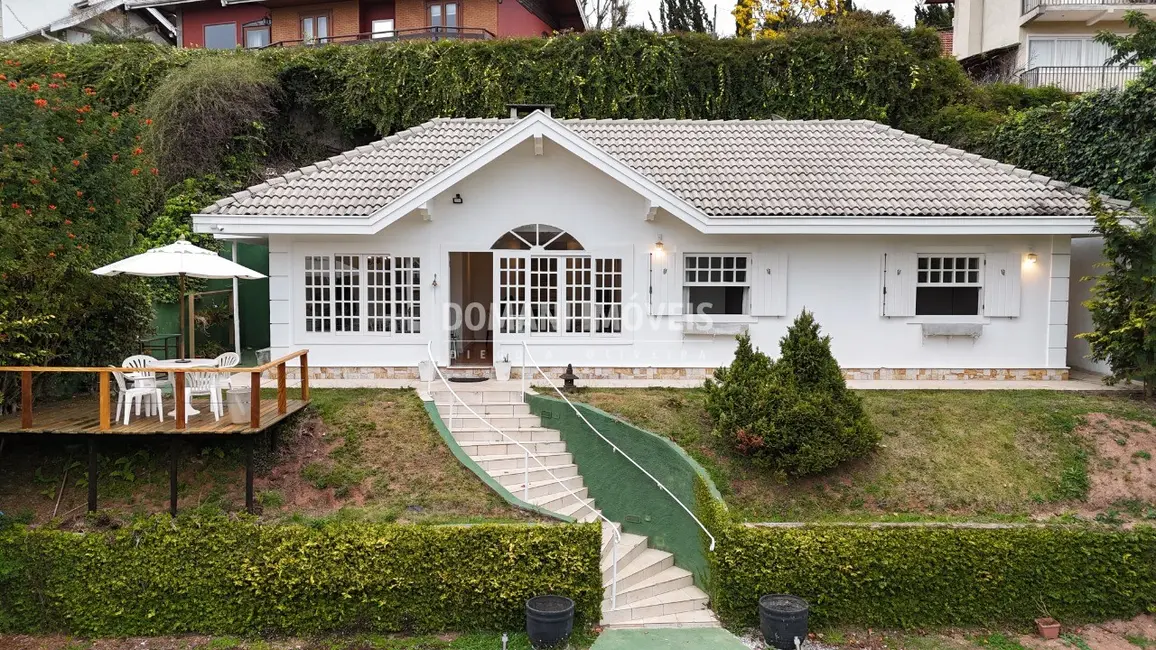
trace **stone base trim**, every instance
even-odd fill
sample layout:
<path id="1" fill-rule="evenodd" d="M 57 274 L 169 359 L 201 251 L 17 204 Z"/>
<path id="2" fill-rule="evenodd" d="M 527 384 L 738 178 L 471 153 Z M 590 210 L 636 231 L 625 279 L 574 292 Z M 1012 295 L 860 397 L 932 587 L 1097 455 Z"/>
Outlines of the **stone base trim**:
<path id="1" fill-rule="evenodd" d="M 1022 368 L 879 368 L 873 369 L 847 368 L 842 371 L 847 380 L 904 380 L 909 381 L 934 380 L 1045 381 L 1064 381 L 1070 378 L 1068 369 Z M 607 367 L 576 367 L 575 372 L 581 379 L 614 380 L 670 380 L 701 381 L 713 376 L 714 368 Z M 415 380 L 419 379 L 417 367 L 309 367 L 310 379 L 361 380 L 393 379 L 398 380 Z M 451 376 L 489 377 L 493 374 L 489 367 L 443 367 L 443 375 Z M 548 367 L 542 369 L 555 379 L 565 371 L 565 367 Z M 289 367 L 286 372 L 291 379 L 300 379 L 300 367 Z M 521 367 L 516 365 L 511 371 L 511 379 L 520 379 Z M 531 382 L 537 373 L 528 373 Z"/>

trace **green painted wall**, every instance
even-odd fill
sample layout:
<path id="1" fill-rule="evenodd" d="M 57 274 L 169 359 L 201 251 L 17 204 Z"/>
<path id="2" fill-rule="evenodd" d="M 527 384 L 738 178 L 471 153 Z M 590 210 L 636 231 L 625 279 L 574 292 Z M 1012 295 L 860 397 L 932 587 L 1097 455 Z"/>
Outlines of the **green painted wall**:
<path id="1" fill-rule="evenodd" d="M 623 523 L 623 531 L 649 537 L 651 547 L 672 553 L 678 566 L 692 572 L 698 585 L 706 586 L 709 571 L 701 530 L 690 515 L 624 456 L 615 452 L 607 442 L 598 437 L 564 401 L 540 395 L 529 395 L 528 402 L 532 412 L 542 418 L 543 426 L 559 430 L 597 506 L 610 520 Z M 721 498 L 705 470 L 672 441 L 636 427 L 589 405 L 575 404 L 585 417 L 608 439 L 662 483 L 688 508 L 696 508 L 695 484 L 697 479 L 706 485 L 715 498 Z"/>

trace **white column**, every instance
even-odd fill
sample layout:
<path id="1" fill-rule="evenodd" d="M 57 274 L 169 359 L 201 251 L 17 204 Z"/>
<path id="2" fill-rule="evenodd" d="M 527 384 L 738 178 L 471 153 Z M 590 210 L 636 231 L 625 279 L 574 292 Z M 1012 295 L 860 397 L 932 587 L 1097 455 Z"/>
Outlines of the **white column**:
<path id="1" fill-rule="evenodd" d="M 239 355 L 241 352 L 240 329 L 239 296 L 238 291 L 239 281 L 235 276 L 232 280 L 232 301 L 234 326 L 235 352 Z M 232 261 L 237 263 L 238 251 L 238 245 L 236 241 L 232 241 Z"/>
<path id="2" fill-rule="evenodd" d="M 1051 240 L 1049 284 L 1048 325 L 1046 360 L 1048 368 L 1067 368 L 1068 318 L 1068 310 L 1071 261 L 1071 236 L 1054 235 Z"/>

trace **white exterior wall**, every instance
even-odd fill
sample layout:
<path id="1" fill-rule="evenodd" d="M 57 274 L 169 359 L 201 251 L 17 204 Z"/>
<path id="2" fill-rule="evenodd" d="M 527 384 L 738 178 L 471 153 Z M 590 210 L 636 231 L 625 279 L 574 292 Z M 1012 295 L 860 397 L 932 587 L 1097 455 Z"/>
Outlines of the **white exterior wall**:
<path id="1" fill-rule="evenodd" d="M 450 296 L 449 251 L 486 250 L 506 231 L 525 224 L 547 223 L 572 233 L 590 254 L 624 258 L 625 317 L 642 325 L 616 336 L 498 335 L 493 357 L 520 362 L 520 340 L 527 339 L 540 365 L 713 368 L 730 361 L 734 347 L 733 335 L 686 335 L 681 331 L 682 316 L 639 316 L 647 313 L 651 251 L 660 234 L 669 260 L 688 252 L 750 253 L 756 261 L 777 258 L 786 268 L 785 299 L 785 316 L 736 318 L 748 325 L 755 343 L 773 356 L 789 323 L 804 307 L 814 312 L 825 333 L 832 335 L 835 355 L 844 368 L 1066 368 L 1068 236 L 754 236 L 704 235 L 663 211 L 647 222 L 648 201 L 547 139 L 543 156 L 536 157 L 529 140 L 442 194 L 429 204 L 430 222 L 413 213 L 370 237 L 270 236 L 271 339 L 274 356 L 308 346 L 311 366 L 383 367 L 414 366 L 426 357 L 426 342 L 432 340 L 440 364 L 448 361 L 449 338 L 443 305 Z M 1023 263 L 1018 317 L 950 317 L 951 321 L 970 320 L 983 323 L 982 337 L 924 338 L 919 323 L 945 317 L 888 318 L 881 315 L 883 253 L 1006 253 L 1011 260 L 1025 260 L 1029 250 L 1038 254 L 1038 264 Z M 313 334 L 305 332 L 302 269 L 306 254 L 375 253 L 422 257 L 422 334 L 407 335 Z M 461 194 L 463 204 L 451 204 L 452 195 Z M 671 290 L 680 299 L 680 287 Z"/>
<path id="2" fill-rule="evenodd" d="M 1091 297 L 1091 289 L 1095 280 L 1084 281 L 1080 278 L 1100 276 L 1105 270 L 1094 265 L 1102 260 L 1102 239 L 1098 237 L 1091 238 L 1077 238 L 1072 241 L 1072 263 L 1071 276 L 1072 280 L 1071 299 L 1069 307 L 1070 337 L 1068 348 L 1067 362 L 1072 367 L 1099 373 L 1109 373 L 1110 369 L 1106 363 L 1093 361 L 1087 357 L 1091 350 L 1087 341 L 1075 338 L 1077 334 L 1094 330 L 1090 312 L 1082 304 Z"/>

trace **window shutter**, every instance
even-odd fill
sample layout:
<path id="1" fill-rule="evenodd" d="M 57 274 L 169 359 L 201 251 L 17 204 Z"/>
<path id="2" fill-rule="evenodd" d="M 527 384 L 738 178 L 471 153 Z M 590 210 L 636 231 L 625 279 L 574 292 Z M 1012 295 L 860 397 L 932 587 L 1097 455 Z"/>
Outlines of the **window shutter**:
<path id="1" fill-rule="evenodd" d="M 918 261 L 916 253 L 888 253 L 884 255 L 883 308 L 883 315 L 889 317 L 907 317 L 915 315 L 916 291 L 916 269 Z"/>
<path id="2" fill-rule="evenodd" d="M 1002 252 L 1000 253 L 988 253 L 985 258 L 985 267 L 983 292 L 984 300 L 983 315 L 991 317 L 1018 317 L 1020 313 L 1021 282 L 1020 277 L 1020 254 Z"/>
<path id="3" fill-rule="evenodd" d="M 756 253 L 753 260 L 751 284 L 752 300 L 752 316 L 785 316 L 787 308 L 787 258 L 786 254 L 766 253 Z"/>

